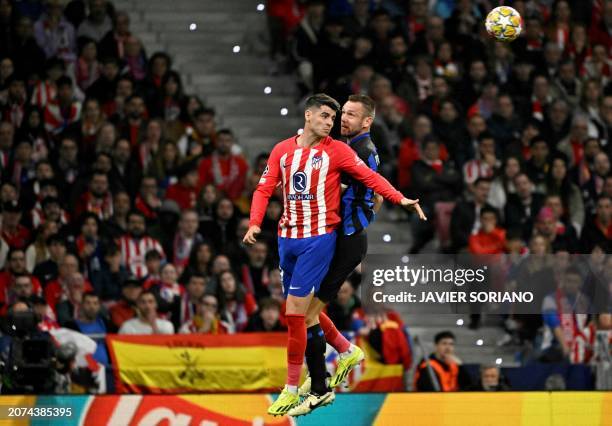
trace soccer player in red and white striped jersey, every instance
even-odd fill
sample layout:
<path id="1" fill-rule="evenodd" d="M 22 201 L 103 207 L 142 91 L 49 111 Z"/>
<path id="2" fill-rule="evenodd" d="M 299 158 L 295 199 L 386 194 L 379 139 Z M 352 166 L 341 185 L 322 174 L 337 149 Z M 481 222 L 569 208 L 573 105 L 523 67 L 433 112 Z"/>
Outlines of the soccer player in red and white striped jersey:
<path id="1" fill-rule="evenodd" d="M 272 415 L 283 415 L 298 403 L 297 387 L 306 346 L 305 314 L 314 294 L 318 289 L 327 271 L 335 249 L 336 229 L 341 220 L 339 213 L 341 196 L 340 177 L 341 171 L 349 174 L 392 202 L 408 207 L 414 207 L 424 219 L 417 200 L 408 200 L 384 178 L 371 170 L 347 144 L 333 139 L 329 135 L 340 106 L 333 98 L 323 94 L 310 96 L 306 103 L 304 132 L 278 143 L 271 152 L 266 169 L 253 196 L 249 229 L 243 240 L 250 245 L 256 241 L 269 199 L 278 184 L 282 185 L 284 212 L 279 222 L 279 254 L 285 294 L 287 298 L 286 315 L 288 330 L 288 372 L 287 385 L 277 400 L 270 406 L 268 413 Z M 329 392 L 329 398 L 333 398 L 333 392 Z"/>

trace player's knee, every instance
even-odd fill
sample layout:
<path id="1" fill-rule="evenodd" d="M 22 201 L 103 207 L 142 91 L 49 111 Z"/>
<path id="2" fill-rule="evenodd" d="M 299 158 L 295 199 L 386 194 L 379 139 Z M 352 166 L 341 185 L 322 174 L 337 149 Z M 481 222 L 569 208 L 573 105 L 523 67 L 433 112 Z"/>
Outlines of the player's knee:
<path id="1" fill-rule="evenodd" d="M 308 301 L 303 297 L 298 297 L 289 295 L 287 299 L 286 308 L 286 314 L 294 314 L 305 315 L 307 310 L 308 305 Z"/>
<path id="2" fill-rule="evenodd" d="M 318 314 L 314 312 L 309 311 L 307 314 L 305 319 L 307 328 L 308 327 L 310 327 L 319 323 L 318 316 Z"/>

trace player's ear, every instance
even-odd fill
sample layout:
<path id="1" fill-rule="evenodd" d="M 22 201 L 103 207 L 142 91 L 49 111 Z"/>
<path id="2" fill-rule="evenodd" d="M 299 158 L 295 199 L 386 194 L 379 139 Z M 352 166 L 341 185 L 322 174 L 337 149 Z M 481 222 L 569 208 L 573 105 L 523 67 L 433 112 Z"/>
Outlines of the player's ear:
<path id="1" fill-rule="evenodd" d="M 369 116 L 367 116 L 363 121 L 363 127 L 370 127 L 372 125 L 373 121 L 373 117 Z"/>
<path id="2" fill-rule="evenodd" d="M 305 112 L 305 121 L 307 122 L 311 119 L 312 115 L 312 111 L 309 109 L 308 108 Z"/>

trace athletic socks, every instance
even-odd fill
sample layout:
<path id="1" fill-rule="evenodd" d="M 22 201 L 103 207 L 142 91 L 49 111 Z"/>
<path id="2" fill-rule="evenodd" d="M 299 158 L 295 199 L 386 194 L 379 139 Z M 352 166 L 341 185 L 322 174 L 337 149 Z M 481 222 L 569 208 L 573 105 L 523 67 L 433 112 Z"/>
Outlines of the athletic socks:
<path id="1" fill-rule="evenodd" d="M 325 336 L 325 340 L 339 353 L 345 353 L 349 351 L 351 346 L 350 342 L 339 332 L 333 323 L 325 313 L 321 312 L 319 315 L 319 320 L 321 328 L 323 331 Z"/>
<path id="2" fill-rule="evenodd" d="M 326 377 L 325 354 L 325 346 L 326 344 L 323 332 L 319 324 L 315 324 L 307 329 L 307 343 L 305 355 L 311 379 L 311 391 L 318 395 L 322 395 L 327 392 Z"/>
<path id="3" fill-rule="evenodd" d="M 306 335 L 305 316 L 303 315 L 287 314 L 286 318 L 288 329 L 288 335 L 287 356 L 288 368 L 287 382 L 290 392 L 293 385 L 295 388 L 295 393 L 297 393 L 297 387 L 298 385 L 306 348 Z"/>

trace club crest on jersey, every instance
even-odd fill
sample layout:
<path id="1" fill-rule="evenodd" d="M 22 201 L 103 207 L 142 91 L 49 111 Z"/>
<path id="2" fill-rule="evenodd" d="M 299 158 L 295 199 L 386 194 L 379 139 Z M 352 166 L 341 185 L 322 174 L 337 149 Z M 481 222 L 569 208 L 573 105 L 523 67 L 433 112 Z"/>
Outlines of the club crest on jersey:
<path id="1" fill-rule="evenodd" d="M 300 171 L 294 174 L 292 178 L 293 182 L 293 186 L 296 192 L 302 193 L 303 192 L 307 189 L 307 176 L 304 172 Z"/>
<path id="2" fill-rule="evenodd" d="M 321 156 L 314 156 L 312 159 L 312 169 L 314 170 L 318 170 L 320 169 L 322 165 L 323 159 Z"/>

